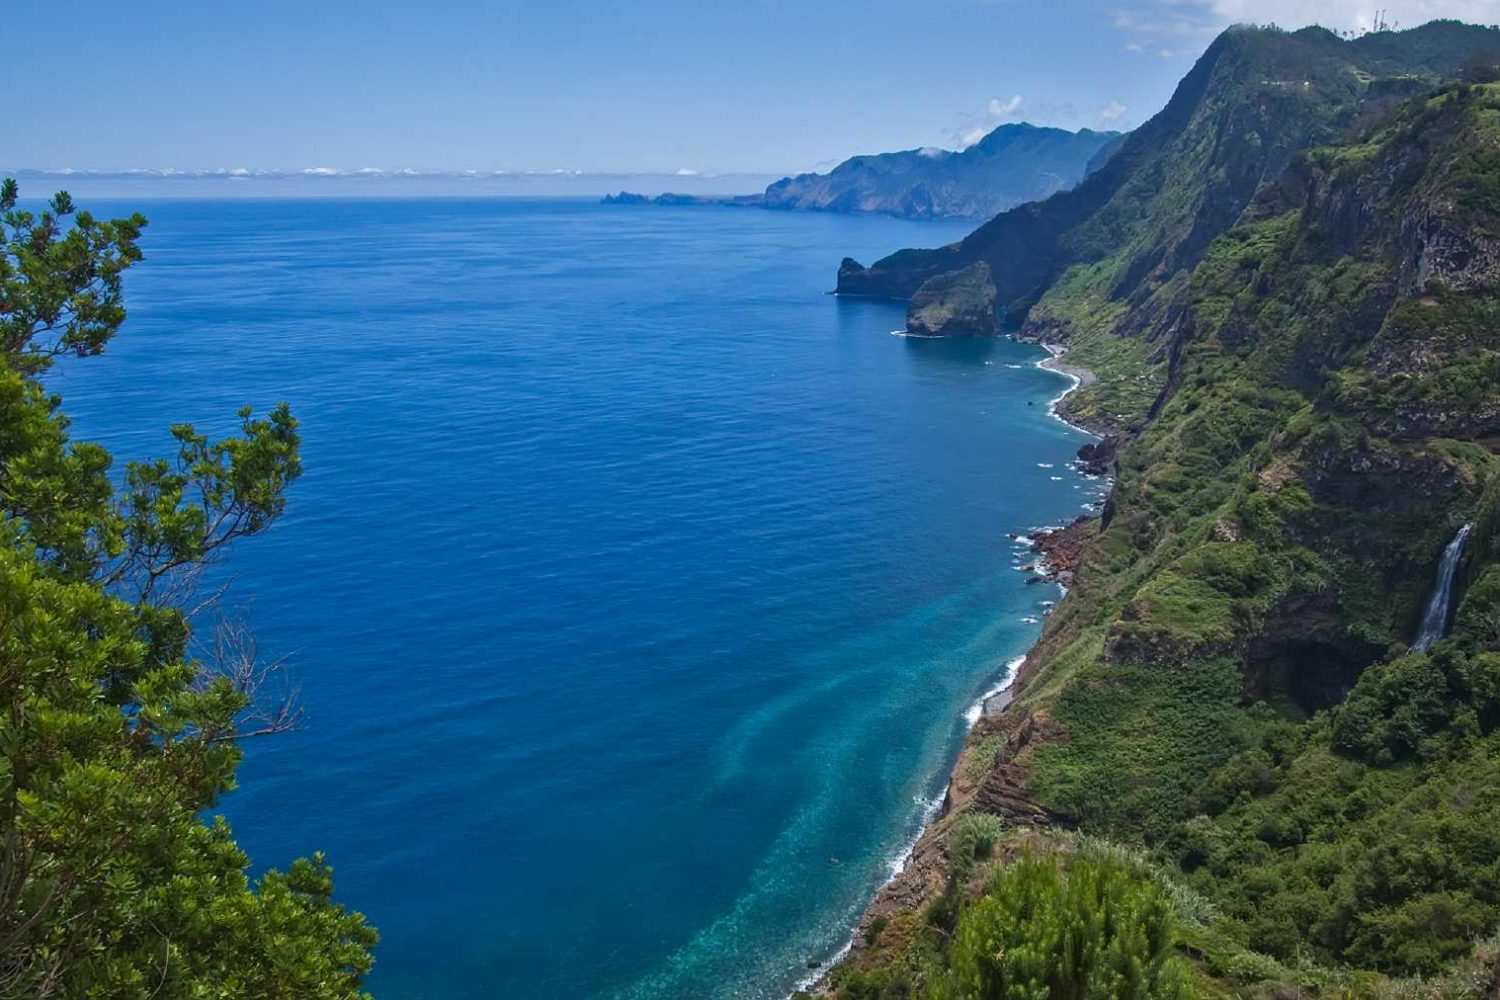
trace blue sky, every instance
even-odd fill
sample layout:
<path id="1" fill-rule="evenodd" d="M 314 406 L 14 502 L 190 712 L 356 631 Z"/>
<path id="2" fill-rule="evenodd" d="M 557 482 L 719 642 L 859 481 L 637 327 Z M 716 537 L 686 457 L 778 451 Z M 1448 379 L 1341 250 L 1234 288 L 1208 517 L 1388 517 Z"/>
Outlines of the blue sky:
<path id="1" fill-rule="evenodd" d="M 1406 25 L 1441 15 L 1500 22 L 1500 0 L 1321 0 L 1123 0 L 1116 4 L 1087 0 L 737 0 L 731 3 L 474 0 L 258 0 L 250 5 L 151 0 L 24 0 L 7 10 L 8 134 L 0 165 L 9 168 L 339 169 L 782 172 L 825 167 L 851 154 L 932 145 L 953 146 L 1004 120 L 1024 120 L 1067 127 L 1130 127 L 1156 111 L 1215 31 L 1236 20 L 1298 25 L 1316 16 L 1337 29 L 1365 25 L 1379 6 Z"/>

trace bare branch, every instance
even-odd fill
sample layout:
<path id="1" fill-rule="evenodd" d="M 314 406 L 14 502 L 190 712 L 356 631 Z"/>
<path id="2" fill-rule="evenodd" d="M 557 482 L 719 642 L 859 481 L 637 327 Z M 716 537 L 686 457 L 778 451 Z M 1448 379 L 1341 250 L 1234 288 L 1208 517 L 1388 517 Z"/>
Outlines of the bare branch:
<path id="1" fill-rule="evenodd" d="M 245 614 L 223 614 L 210 627 L 206 650 L 199 653 L 203 671 L 199 683 L 206 684 L 217 678 L 227 678 L 234 689 L 246 699 L 246 707 L 237 718 L 234 732 L 209 735 L 207 742 L 221 742 L 282 733 L 301 727 L 305 714 L 300 702 L 300 687 L 291 675 L 286 656 L 264 659 L 259 654 L 257 641 Z"/>

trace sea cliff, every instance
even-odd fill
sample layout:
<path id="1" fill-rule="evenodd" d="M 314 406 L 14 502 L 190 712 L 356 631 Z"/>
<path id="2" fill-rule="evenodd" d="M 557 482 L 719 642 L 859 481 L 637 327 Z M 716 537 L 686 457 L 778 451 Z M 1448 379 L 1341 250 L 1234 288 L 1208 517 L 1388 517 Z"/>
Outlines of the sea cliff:
<path id="1" fill-rule="evenodd" d="M 1116 479 L 1105 509 L 1042 542 L 1072 585 L 1014 678 L 1011 697 L 980 717 L 954 770 L 942 812 L 861 922 L 851 957 L 817 988 L 836 997 L 969 996 L 987 967 L 967 950 L 996 881 L 1023 852 L 1104 853 L 1175 901 L 1175 956 L 1186 992 L 1210 996 L 1381 995 L 1398 987 L 1412 995 L 1482 995 L 1500 976 L 1484 939 L 1500 925 L 1500 885 L 1493 872 L 1500 802 L 1489 790 L 1500 773 L 1500 509 L 1500 84 L 1492 84 L 1496 31 L 1443 22 L 1346 41 L 1323 31 L 1232 30 L 1213 44 L 1163 111 L 1076 191 L 1002 215 L 957 245 L 840 267 L 839 292 L 912 299 L 912 317 L 930 334 L 974 333 L 975 298 L 993 288 L 995 327 L 1067 349 L 1066 359 L 1099 377 L 1063 401 L 1062 415 L 1105 436 L 1080 459 Z M 1454 554 L 1443 640 L 1412 652 L 1445 552 Z"/>

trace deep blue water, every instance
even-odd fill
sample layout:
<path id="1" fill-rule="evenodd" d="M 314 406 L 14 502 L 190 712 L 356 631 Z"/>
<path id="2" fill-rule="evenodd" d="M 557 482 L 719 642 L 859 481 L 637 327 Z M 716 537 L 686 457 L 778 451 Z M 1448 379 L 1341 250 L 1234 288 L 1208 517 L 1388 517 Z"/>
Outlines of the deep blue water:
<path id="1" fill-rule="evenodd" d="M 1027 586 L 1008 532 L 1068 518 L 1095 487 L 1064 468 L 1082 436 L 1046 415 L 1065 380 L 1033 366 L 1041 352 L 1020 343 L 898 339 L 901 306 L 827 296 L 838 260 L 956 239 L 966 226 L 727 209 L 608 208 L 578 201 L 305 201 L 145 202 L 147 215 L 146 260 L 128 275 L 130 321 L 105 358 L 65 364 L 54 379 L 81 437 L 104 441 L 126 458 L 167 451 L 172 421 L 228 432 L 237 407 L 288 400 L 303 423 L 306 471 L 282 523 L 232 554 L 233 600 L 250 606 L 263 653 L 291 655 L 309 719 L 302 731 L 249 745 L 239 789 L 220 804 L 258 866 L 278 866 L 318 848 L 333 860 L 340 899 L 365 912 L 383 933 L 371 987 L 380 998 L 775 998 L 845 942 L 850 923 L 911 837 L 961 741 L 963 712 L 1034 639 L 1051 586 Z"/>

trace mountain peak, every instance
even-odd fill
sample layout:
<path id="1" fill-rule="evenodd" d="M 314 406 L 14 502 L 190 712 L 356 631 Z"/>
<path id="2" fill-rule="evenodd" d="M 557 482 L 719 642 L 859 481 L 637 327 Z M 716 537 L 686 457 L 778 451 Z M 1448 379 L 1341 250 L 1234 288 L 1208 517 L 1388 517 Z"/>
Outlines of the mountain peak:
<path id="1" fill-rule="evenodd" d="M 1165 108 L 1122 141 L 1118 152 L 1074 189 L 1001 213 L 953 248 L 902 251 L 866 269 L 840 271 L 839 292 L 909 299 L 923 283 L 982 260 L 989 265 L 999 308 L 1015 322 L 1024 318 L 1050 283 L 1074 264 L 1092 263 L 1100 307 L 1149 296 L 1199 260 L 1212 240 L 1237 222 L 1263 186 L 1276 180 L 1300 151 L 1339 140 L 1355 125 L 1410 94 L 1412 85 L 1452 78 L 1477 53 L 1500 49 L 1500 30 L 1450 22 L 1434 22 L 1421 27 L 1344 39 L 1324 30 L 1289 32 L 1274 28 L 1235 25 L 1219 35 L 1182 80 Z"/>
<path id="2" fill-rule="evenodd" d="M 783 179 L 767 188 L 763 202 L 769 207 L 855 212 L 878 212 L 911 217 L 988 217 L 1018 204 L 1042 199 L 1072 187 L 1103 162 L 1101 156 L 1119 137 L 1118 133 L 1083 130 L 1075 132 L 1023 122 L 1001 124 L 976 143 L 958 152 L 927 148 L 852 157 L 825 174 L 810 173 Z"/>

